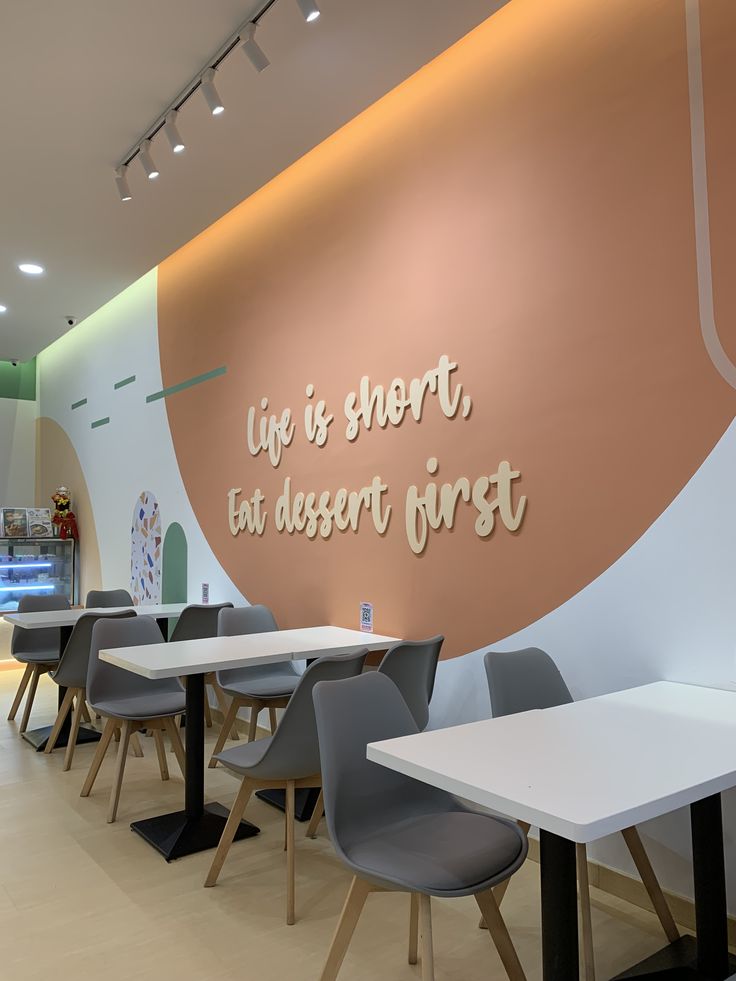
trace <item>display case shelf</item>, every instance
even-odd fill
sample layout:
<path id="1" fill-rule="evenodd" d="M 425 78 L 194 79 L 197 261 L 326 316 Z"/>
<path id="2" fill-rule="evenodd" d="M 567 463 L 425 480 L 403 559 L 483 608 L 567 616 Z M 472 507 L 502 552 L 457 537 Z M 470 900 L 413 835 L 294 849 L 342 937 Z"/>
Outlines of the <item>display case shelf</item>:
<path id="1" fill-rule="evenodd" d="M 73 606 L 76 601 L 76 555 L 75 542 L 70 539 L 64 540 L 52 538 L 0 538 L 0 611 L 11 612 L 16 610 L 20 599 L 24 595 L 45 595 L 58 594 L 66 597 Z"/>

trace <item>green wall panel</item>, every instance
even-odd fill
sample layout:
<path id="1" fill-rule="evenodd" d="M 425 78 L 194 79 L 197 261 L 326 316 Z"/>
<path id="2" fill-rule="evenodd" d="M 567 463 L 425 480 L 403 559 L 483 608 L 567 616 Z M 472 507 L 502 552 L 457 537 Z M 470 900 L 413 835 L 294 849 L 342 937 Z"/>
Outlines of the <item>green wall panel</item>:
<path id="1" fill-rule="evenodd" d="M 0 360 L 0 398 L 31 401 L 36 401 L 36 358 L 14 366 L 9 362 Z"/>
<path id="2" fill-rule="evenodd" d="M 162 583 L 162 603 L 186 603 L 188 582 L 187 576 L 188 556 L 188 546 L 184 530 L 178 523 L 174 522 L 168 528 L 164 537 L 163 552 Z"/>

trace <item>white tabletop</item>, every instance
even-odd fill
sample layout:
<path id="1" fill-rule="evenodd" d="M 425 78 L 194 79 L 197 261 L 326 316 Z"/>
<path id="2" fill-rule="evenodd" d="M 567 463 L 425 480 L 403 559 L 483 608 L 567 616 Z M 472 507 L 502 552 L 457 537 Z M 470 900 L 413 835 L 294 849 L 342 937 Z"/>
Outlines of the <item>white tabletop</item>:
<path id="1" fill-rule="evenodd" d="M 139 615 L 147 615 L 157 618 L 169 618 L 178 617 L 188 604 L 159 604 L 155 605 L 128 606 L 109 608 L 83 608 L 32 613 L 10 613 L 4 615 L 4 619 L 12 625 L 25 629 L 37 629 L 73 626 L 82 615 L 88 613 L 107 614 L 132 610 Z"/>
<path id="2" fill-rule="evenodd" d="M 368 759 L 479 804 L 579 843 L 589 842 L 676 809 L 736 785 L 736 692 L 665 682 L 660 682 L 543 711 L 536 711 L 369 744 Z"/>
<path id="3" fill-rule="evenodd" d="M 227 637 L 218 637 L 142 646 L 101 650 L 99 658 L 116 666 L 150 679 L 161 679 L 265 664 L 274 662 L 317 657 L 326 654 L 349 653 L 365 648 L 371 651 L 384 650 L 398 642 L 396 638 L 331 626 L 313 627 Z"/>

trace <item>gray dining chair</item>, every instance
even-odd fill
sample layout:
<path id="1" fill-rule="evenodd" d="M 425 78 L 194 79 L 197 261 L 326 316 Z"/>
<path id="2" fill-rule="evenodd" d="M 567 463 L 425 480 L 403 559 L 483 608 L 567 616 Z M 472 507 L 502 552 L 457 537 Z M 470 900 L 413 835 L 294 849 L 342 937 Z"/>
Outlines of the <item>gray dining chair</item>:
<path id="1" fill-rule="evenodd" d="M 268 708 L 271 732 L 276 730 L 276 708 L 285 708 L 301 677 L 292 661 L 268 665 L 234 669 L 217 672 L 217 682 L 226 695 L 231 699 L 229 708 L 208 766 L 213 767 L 217 765 L 216 755 L 223 749 L 228 734 L 234 728 L 238 711 L 243 707 L 250 708 L 248 741 L 255 739 L 259 714 L 264 709 Z M 223 610 L 218 617 L 218 635 L 223 636 L 235 636 L 274 631 L 278 629 L 273 613 L 264 605 L 254 605 L 247 607 Z"/>
<path id="2" fill-rule="evenodd" d="M 524 981 L 525 976 L 495 899 L 493 887 L 505 881 L 524 863 L 528 848 L 526 836 L 516 823 L 472 810 L 451 795 L 367 760 L 366 745 L 371 742 L 418 733 L 418 726 L 396 685 L 387 677 L 375 671 L 345 681 L 320 683 L 313 689 L 327 823 L 334 847 L 354 876 L 320 981 L 335 981 L 368 894 L 377 891 L 398 891 L 410 893 L 409 964 L 418 963 L 418 936 L 421 934 L 422 981 L 434 981 L 430 897 L 474 897 L 491 930 L 492 937 L 507 974 L 512 981 Z"/>
<path id="3" fill-rule="evenodd" d="M 128 618 L 102 618 L 93 626 L 87 681 L 87 694 L 91 707 L 106 721 L 100 742 L 81 791 L 82 798 L 89 796 L 108 748 L 116 732 L 120 733 L 118 750 L 107 820 L 111 824 L 116 818 L 128 747 L 133 734 L 140 730 L 151 730 L 154 735 L 162 781 L 169 778 L 163 735 L 167 731 L 183 775 L 185 767 L 184 751 L 174 718 L 185 711 L 185 691 L 177 679 L 150 680 L 100 660 L 98 651 L 105 649 L 163 643 L 163 637 L 155 620 L 147 616 L 136 616 Z"/>
<path id="4" fill-rule="evenodd" d="M 88 591 L 85 602 L 85 608 L 110 608 L 132 606 L 134 605 L 132 596 L 126 589 L 118 588 L 119 589 L 102 590 L 95 589 Z"/>
<path id="5" fill-rule="evenodd" d="M 93 627 L 98 620 L 104 618 L 114 619 L 135 617 L 135 612 L 131 610 L 104 614 L 91 612 L 81 615 L 75 624 L 57 668 L 49 674 L 55 683 L 66 690 L 54 724 L 44 751 L 46 755 L 52 753 L 68 715 L 73 710 L 71 725 L 68 738 L 63 770 L 67 771 L 71 768 L 79 729 L 82 719 L 89 721 L 89 717 L 86 713 L 86 695 L 88 666 L 91 648 Z"/>
<path id="6" fill-rule="evenodd" d="M 295 855 L 294 830 L 295 790 L 299 788 L 321 786 L 319 746 L 312 693 L 316 684 L 326 681 L 336 681 L 354 677 L 362 671 L 368 651 L 364 649 L 352 654 L 325 656 L 313 662 L 301 677 L 274 735 L 227 749 L 218 755 L 219 762 L 242 781 L 205 882 L 207 888 L 215 885 L 250 797 L 257 789 L 284 789 L 286 793 L 287 911 L 286 922 L 291 926 L 295 921 Z"/>
<path id="7" fill-rule="evenodd" d="M 58 628 L 27 629 L 14 627 L 11 642 L 11 655 L 19 662 L 26 666 L 8 716 L 9 722 L 14 720 L 27 688 L 28 692 L 19 730 L 20 734 L 26 732 L 40 677 L 57 665 L 60 657 L 61 634 Z M 68 610 L 71 605 L 66 597 L 56 594 L 45 596 L 29 594 L 21 597 L 18 604 L 18 613 L 35 613 Z"/>
<path id="8" fill-rule="evenodd" d="M 535 710 L 542 710 L 572 703 L 574 699 L 556 664 L 546 652 L 535 647 L 509 652 L 488 652 L 484 660 L 490 695 L 493 718 Z M 622 835 L 669 942 L 677 941 L 680 934 L 637 829 L 632 827 L 622 831 Z M 595 969 L 586 844 L 576 844 L 577 868 L 581 911 L 582 941 L 586 981 L 595 981 Z M 528 832 L 530 826 L 521 822 L 522 829 Z"/>
<path id="9" fill-rule="evenodd" d="M 429 707 L 433 692 L 438 661 L 444 637 L 439 635 L 424 641 L 405 641 L 395 645 L 387 651 L 380 663 L 378 671 L 391 679 L 397 686 L 409 708 L 420 731 L 425 729 L 429 720 Z"/>
<path id="10" fill-rule="evenodd" d="M 216 637 L 218 633 L 218 620 L 219 612 L 224 609 L 232 609 L 233 604 L 229 602 L 218 604 L 191 604 L 185 607 L 179 617 L 169 638 L 170 642 L 183 641 Z M 228 706 L 225 696 L 217 681 L 215 673 L 211 672 L 205 675 L 205 685 L 211 685 L 214 689 L 218 704 L 224 720 Z M 205 720 L 208 728 L 212 727 L 212 721 L 209 701 L 206 695 L 205 700 Z M 233 738 L 238 739 L 237 729 L 233 727 Z"/>

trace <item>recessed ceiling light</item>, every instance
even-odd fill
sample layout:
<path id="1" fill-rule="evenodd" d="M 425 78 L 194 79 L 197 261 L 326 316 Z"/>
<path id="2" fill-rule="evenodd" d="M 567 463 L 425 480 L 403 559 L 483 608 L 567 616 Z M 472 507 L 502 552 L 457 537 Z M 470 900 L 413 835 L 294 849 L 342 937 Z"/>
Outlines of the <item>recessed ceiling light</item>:
<path id="1" fill-rule="evenodd" d="M 0 314 L 3 314 L 7 312 L 7 308 L 5 305 L 1 304 L 0 305 Z"/>
<path id="2" fill-rule="evenodd" d="M 19 263 L 18 266 L 19 270 L 25 274 L 35 276 L 43 274 L 45 270 L 41 265 L 34 263 Z"/>

